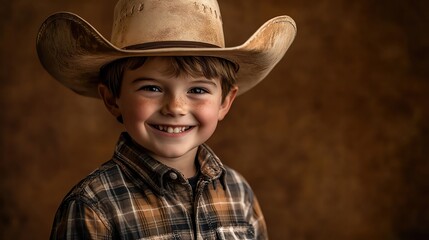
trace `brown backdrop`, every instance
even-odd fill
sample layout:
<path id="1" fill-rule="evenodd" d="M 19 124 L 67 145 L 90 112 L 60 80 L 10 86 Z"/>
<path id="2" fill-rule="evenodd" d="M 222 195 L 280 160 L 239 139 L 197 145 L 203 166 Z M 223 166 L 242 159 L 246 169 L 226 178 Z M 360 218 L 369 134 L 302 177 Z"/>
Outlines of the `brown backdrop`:
<path id="1" fill-rule="evenodd" d="M 290 50 L 268 78 L 256 88 L 238 99 L 229 116 L 222 123 L 210 143 L 225 163 L 237 169 L 249 180 L 261 202 L 272 239 L 429 239 L 429 66 L 428 1 L 409 0 L 373 1 L 320 0 L 312 2 L 296 0 L 219 0 L 223 14 L 227 46 L 240 44 L 266 20 L 276 15 L 288 14 L 297 21 L 298 35 Z M 39 26 L 50 13 L 64 10 L 78 13 L 90 22 L 109 38 L 114 0 L 36 1 L 26 0 L 2 1 L 0 29 L 1 65 L 1 128 L 0 239 L 47 239 L 54 213 L 61 199 L 75 183 L 111 156 L 113 147 L 122 128 L 107 112 L 99 101 L 77 96 L 53 80 L 40 66 L 35 51 L 35 38 Z"/>

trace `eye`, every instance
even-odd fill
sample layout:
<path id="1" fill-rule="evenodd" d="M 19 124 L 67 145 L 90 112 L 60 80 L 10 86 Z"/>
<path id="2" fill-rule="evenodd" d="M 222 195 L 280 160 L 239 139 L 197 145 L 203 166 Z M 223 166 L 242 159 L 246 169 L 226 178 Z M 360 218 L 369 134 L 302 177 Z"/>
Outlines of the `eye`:
<path id="1" fill-rule="evenodd" d="M 209 91 L 203 88 L 197 87 L 193 88 L 188 91 L 188 93 L 197 94 L 202 94 L 209 93 Z"/>
<path id="2" fill-rule="evenodd" d="M 145 85 L 147 86 L 143 86 L 138 89 L 140 90 L 152 92 L 161 92 L 161 88 L 157 86 L 153 85 Z"/>

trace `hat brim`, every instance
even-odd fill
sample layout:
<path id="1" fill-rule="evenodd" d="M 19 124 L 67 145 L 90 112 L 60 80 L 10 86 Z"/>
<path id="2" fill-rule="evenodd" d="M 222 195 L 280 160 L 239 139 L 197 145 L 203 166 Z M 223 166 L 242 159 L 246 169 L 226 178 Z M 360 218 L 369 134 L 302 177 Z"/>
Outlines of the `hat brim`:
<path id="1" fill-rule="evenodd" d="M 99 71 L 102 66 L 108 63 L 121 58 L 143 56 L 208 56 L 224 58 L 240 65 L 237 74 L 238 94 L 243 94 L 264 79 L 273 68 L 281 59 L 293 41 L 296 34 L 296 25 L 292 18 L 285 16 L 275 17 L 264 24 L 243 44 L 235 47 L 217 48 L 206 47 L 200 48 L 178 47 L 143 49 L 124 50 L 115 46 L 103 37 L 93 26 L 77 15 L 66 12 L 61 12 L 52 15 L 45 20 L 40 29 L 37 38 L 37 50 L 40 61 L 46 70 L 56 79 L 64 85 L 79 94 L 86 96 L 99 98 L 98 90 L 99 78 Z"/>

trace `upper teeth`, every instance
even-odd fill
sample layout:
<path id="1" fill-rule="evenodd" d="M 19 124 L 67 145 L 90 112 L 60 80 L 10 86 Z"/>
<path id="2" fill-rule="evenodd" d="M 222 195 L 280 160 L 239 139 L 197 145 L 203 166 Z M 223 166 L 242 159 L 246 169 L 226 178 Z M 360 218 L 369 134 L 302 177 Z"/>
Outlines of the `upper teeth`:
<path id="1" fill-rule="evenodd" d="M 180 133 L 185 131 L 190 127 L 179 127 L 163 126 L 160 125 L 156 126 L 159 130 L 168 132 L 169 133 Z"/>

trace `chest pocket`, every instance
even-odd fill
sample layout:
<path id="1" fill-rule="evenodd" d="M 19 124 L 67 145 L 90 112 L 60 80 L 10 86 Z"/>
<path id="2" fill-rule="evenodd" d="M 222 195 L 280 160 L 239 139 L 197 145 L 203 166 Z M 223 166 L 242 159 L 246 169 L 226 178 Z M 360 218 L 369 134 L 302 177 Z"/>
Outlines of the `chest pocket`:
<path id="1" fill-rule="evenodd" d="M 240 240 L 255 239 L 255 232 L 253 226 L 249 225 L 243 225 L 239 226 L 236 226 L 220 227 L 216 230 L 218 239 L 225 240 L 238 239 Z"/>

